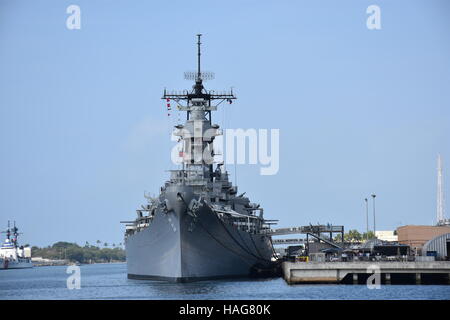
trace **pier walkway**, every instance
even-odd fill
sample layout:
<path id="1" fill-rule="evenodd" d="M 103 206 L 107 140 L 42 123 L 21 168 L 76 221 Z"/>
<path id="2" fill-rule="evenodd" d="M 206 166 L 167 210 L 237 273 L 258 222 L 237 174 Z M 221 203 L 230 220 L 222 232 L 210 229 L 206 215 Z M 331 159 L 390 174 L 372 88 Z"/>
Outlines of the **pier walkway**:
<path id="1" fill-rule="evenodd" d="M 365 280 L 375 272 L 379 272 L 382 283 L 386 284 L 405 283 L 414 283 L 419 284 L 426 283 L 431 279 L 443 284 L 450 284 L 450 261 L 418 262 L 388 262 L 384 261 L 370 262 L 290 262 L 284 261 L 282 265 L 283 276 L 288 284 L 311 283 L 347 283 L 360 284 L 365 283 Z"/>

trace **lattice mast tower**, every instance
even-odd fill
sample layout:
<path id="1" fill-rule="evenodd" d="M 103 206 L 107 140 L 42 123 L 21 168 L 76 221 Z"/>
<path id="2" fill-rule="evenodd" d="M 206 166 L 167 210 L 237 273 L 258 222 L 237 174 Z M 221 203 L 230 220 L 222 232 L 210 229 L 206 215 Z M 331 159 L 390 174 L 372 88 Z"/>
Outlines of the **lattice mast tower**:
<path id="1" fill-rule="evenodd" d="M 444 199 L 443 180 L 443 176 L 442 159 L 440 154 L 438 155 L 437 164 L 437 223 L 442 225 L 445 221 L 445 214 Z"/>

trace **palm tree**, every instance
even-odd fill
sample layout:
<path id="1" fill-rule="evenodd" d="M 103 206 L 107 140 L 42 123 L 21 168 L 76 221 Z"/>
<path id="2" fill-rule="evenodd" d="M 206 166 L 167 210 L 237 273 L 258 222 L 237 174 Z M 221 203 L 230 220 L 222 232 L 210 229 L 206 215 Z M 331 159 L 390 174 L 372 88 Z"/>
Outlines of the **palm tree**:
<path id="1" fill-rule="evenodd" d="M 368 234 L 366 231 L 363 235 L 363 239 L 369 240 L 367 239 L 372 239 L 374 238 L 374 234 L 373 231 L 369 231 Z"/>
<path id="2" fill-rule="evenodd" d="M 96 241 L 98 248 L 100 246 L 101 242 L 102 241 L 98 240 Z"/>

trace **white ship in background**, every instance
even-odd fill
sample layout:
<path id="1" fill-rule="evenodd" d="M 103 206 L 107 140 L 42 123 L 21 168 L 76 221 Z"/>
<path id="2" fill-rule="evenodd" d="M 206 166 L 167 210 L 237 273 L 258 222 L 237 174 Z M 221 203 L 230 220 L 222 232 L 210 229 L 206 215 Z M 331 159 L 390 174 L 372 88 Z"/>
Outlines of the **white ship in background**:
<path id="1" fill-rule="evenodd" d="M 31 260 L 31 248 L 27 247 L 19 246 L 18 241 L 18 229 L 14 223 L 14 227 L 10 230 L 10 224 L 8 220 L 8 229 L 1 233 L 6 233 L 6 239 L 2 244 L 0 248 L 0 269 L 9 269 L 30 268 L 33 266 Z M 13 237 L 11 240 L 11 233 Z"/>

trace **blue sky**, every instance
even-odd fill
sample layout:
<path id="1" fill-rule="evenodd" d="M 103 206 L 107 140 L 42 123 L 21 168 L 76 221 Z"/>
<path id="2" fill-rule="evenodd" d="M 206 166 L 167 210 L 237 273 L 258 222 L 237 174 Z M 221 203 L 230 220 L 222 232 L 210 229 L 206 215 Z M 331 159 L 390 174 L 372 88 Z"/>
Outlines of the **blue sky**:
<path id="1" fill-rule="evenodd" d="M 161 96 L 164 88 L 187 89 L 192 85 L 183 79 L 183 71 L 196 69 L 195 34 L 204 33 L 203 66 L 216 73 L 216 79 L 207 83 L 208 88 L 221 90 L 233 87 L 239 99 L 215 116 L 216 122 L 231 128 L 280 128 L 280 170 L 276 176 L 260 176 L 258 166 L 240 165 L 237 169 L 238 188 L 264 207 L 267 218 L 279 219 L 281 227 L 321 222 L 346 225 L 346 229 L 365 229 L 364 198 L 374 191 L 377 195 L 377 229 L 389 230 L 405 224 L 430 224 L 436 221 L 436 157 L 440 152 L 444 160 L 445 192 L 450 198 L 450 150 L 448 140 L 450 136 L 450 26 L 448 1 L 367 1 L 363 0 L 331 1 L 108 1 L 104 0 L 38 1 L 0 0 L 0 224 L 6 227 L 7 219 L 16 220 L 24 234 L 21 242 L 44 246 L 60 240 L 92 243 L 97 240 L 119 243 L 123 238 L 123 228 L 118 221 L 135 218 L 135 208 L 143 202 L 143 192 L 157 193 L 167 176 L 166 170 L 171 169 L 169 132 L 174 120 L 167 117 Z M 381 30 L 368 30 L 366 8 L 373 3 L 381 7 Z M 81 30 L 68 30 L 66 9 L 71 3 L 81 7 Z"/>

